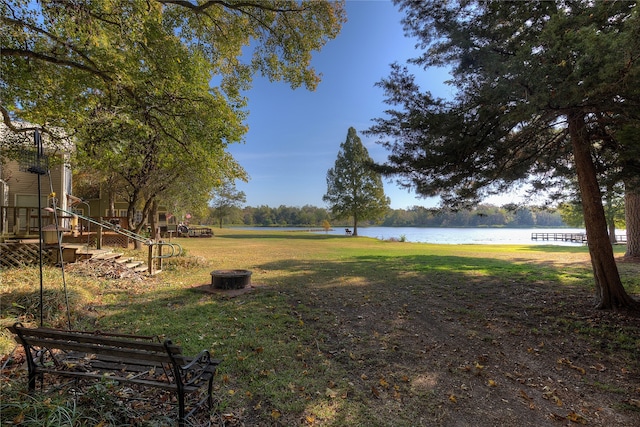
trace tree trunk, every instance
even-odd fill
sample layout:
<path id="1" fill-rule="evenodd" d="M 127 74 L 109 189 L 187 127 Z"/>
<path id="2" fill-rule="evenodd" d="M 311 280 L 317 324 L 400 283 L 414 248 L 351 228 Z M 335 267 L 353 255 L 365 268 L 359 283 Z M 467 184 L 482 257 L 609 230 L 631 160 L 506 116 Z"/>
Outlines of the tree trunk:
<path id="1" fill-rule="evenodd" d="M 353 218 L 354 222 L 352 236 L 357 236 L 358 234 L 357 235 L 358 218 L 357 214 L 354 214 Z"/>
<path id="2" fill-rule="evenodd" d="M 596 307 L 602 309 L 628 308 L 635 307 L 637 303 L 626 293 L 621 281 L 607 230 L 607 224 L 595 168 L 590 150 L 590 143 L 584 119 L 584 112 L 573 112 L 568 115 L 568 123 L 576 169 L 583 207 L 585 224 L 588 244 L 595 281 L 596 295 Z"/>
<path id="3" fill-rule="evenodd" d="M 155 240 L 159 240 L 158 214 L 158 201 L 154 198 L 151 206 L 149 215 L 150 233 L 149 237 Z"/>
<path id="4" fill-rule="evenodd" d="M 115 203 L 116 196 L 115 191 L 111 190 L 110 189 L 108 193 L 109 201 L 109 208 L 108 206 L 109 211 L 108 216 L 113 217 L 120 216 L 116 214 Z"/>
<path id="5" fill-rule="evenodd" d="M 610 185 L 607 185 L 607 192 L 605 196 L 606 204 L 605 213 L 608 226 L 609 239 L 611 244 L 617 243 L 616 235 L 615 233 L 616 229 L 615 222 L 615 213 L 613 205 L 612 199 L 614 192 Z"/>
<path id="6" fill-rule="evenodd" d="M 611 220 L 608 220 L 608 229 L 609 239 L 611 244 L 616 244 L 617 242 L 616 236 L 615 233 L 616 229 L 615 227 L 615 223 L 613 219 L 609 219 Z"/>
<path id="7" fill-rule="evenodd" d="M 624 257 L 635 258 L 640 258 L 640 187 L 637 186 L 640 182 L 640 179 L 635 179 L 634 182 L 625 182 L 625 214 L 627 245 L 627 250 Z"/>
<path id="8" fill-rule="evenodd" d="M 127 229 L 137 234 L 139 234 L 142 225 L 145 221 L 143 220 L 142 222 L 136 225 L 135 220 L 135 207 L 138 201 L 140 192 L 136 188 L 129 195 L 127 210 L 127 219 L 128 225 Z M 134 240 L 134 247 L 137 251 L 142 248 L 142 244 L 138 240 Z M 144 213 L 142 218 L 144 219 Z"/>

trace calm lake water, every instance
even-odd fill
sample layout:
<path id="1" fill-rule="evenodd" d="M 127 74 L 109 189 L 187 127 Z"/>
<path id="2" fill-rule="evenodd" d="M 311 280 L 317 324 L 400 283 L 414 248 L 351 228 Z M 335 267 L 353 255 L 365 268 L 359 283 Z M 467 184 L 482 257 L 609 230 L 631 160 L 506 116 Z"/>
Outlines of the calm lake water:
<path id="1" fill-rule="evenodd" d="M 414 242 L 446 244 L 543 244 L 579 246 L 581 244 L 570 242 L 531 240 L 532 233 L 585 233 L 585 229 L 573 228 L 544 229 L 540 228 L 432 228 L 410 227 L 358 227 L 358 236 L 372 237 L 383 240 L 404 238 L 407 242 Z M 265 231 L 272 230 L 276 231 L 291 230 L 297 230 L 304 231 L 304 228 L 283 227 L 274 229 L 267 227 L 244 227 L 248 229 Z M 327 233 L 334 235 L 344 235 L 344 228 L 337 228 Z M 326 233 L 323 231 L 313 231 L 319 233 Z M 622 230 L 616 234 L 623 234 Z"/>
<path id="2" fill-rule="evenodd" d="M 443 244 L 543 244 L 576 245 L 576 243 L 533 240 L 531 238 L 532 233 L 584 233 L 585 229 L 532 229 L 510 228 L 427 228 L 405 227 L 368 227 L 366 228 L 358 228 L 358 234 L 362 236 L 373 237 L 383 240 L 405 237 L 406 241 Z"/>

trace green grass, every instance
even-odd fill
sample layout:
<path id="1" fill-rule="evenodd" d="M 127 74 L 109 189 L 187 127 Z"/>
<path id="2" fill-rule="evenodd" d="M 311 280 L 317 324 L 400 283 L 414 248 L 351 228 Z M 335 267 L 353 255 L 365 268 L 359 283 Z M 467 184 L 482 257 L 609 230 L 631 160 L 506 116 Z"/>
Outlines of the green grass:
<path id="1" fill-rule="evenodd" d="M 361 389 L 354 383 L 352 372 L 366 371 L 365 366 L 376 366 L 375 356 L 365 349 L 378 343 L 400 351 L 393 337 L 344 336 L 336 343 L 332 331 L 341 328 L 335 313 L 324 308 L 323 300 L 340 301 L 345 312 L 367 304 L 398 303 L 397 316 L 411 316 L 411 311 L 403 309 L 395 292 L 400 287 L 407 290 L 408 301 L 440 295 L 456 296 L 462 305 L 445 315 L 467 319 L 471 325 L 481 319 L 473 305 L 493 298 L 490 290 L 496 286 L 532 286 L 543 283 L 563 288 L 591 288 L 593 279 L 585 259 L 586 247 L 442 245 L 416 244 L 298 232 L 217 230 L 213 239 L 177 239 L 189 255 L 167 261 L 162 274 L 146 281 L 115 281 L 66 275 L 73 329 L 93 329 L 166 336 L 179 343 L 189 355 L 208 348 L 214 357 L 223 359 L 216 384 L 217 412 L 232 420 L 249 419 L 281 425 L 354 425 L 412 425 L 412 420 L 427 408 L 436 420 L 442 415 L 440 406 L 430 400 L 430 392 L 412 394 L 423 400 L 411 400 L 387 417 L 369 407 Z M 35 326 L 39 319 L 38 269 L 27 268 L 2 272 L 2 325 L 8 325 L 18 320 Z M 253 284 L 260 285 L 256 291 L 234 298 L 225 298 L 197 291 L 197 287 L 211 282 L 210 271 L 220 269 L 251 269 Z M 45 268 L 45 326 L 66 327 L 65 299 L 59 270 Z M 596 341 L 613 332 L 612 350 L 637 351 L 638 340 L 624 331 L 584 330 L 585 325 L 558 323 L 568 334 L 574 330 Z M 10 382 L 9 398 L 2 408 L 16 418 L 22 401 L 44 413 L 50 412 L 44 398 L 37 404 L 23 399 L 15 382 Z M 81 420 L 68 425 L 92 425 L 93 413 L 77 414 L 78 408 L 57 404 L 56 417 L 69 416 Z M 640 285 L 632 266 L 621 265 L 621 273 L 630 293 L 640 293 Z M 397 376 L 385 378 L 398 392 L 410 394 L 409 383 Z M 7 355 L 16 346 L 6 332 L 0 336 L 0 351 Z M 470 328 L 468 334 L 490 343 L 493 336 Z M 576 256 L 576 262 L 559 266 L 553 260 Z M 45 416 L 30 409 L 28 416 L 37 419 Z M 40 425 L 25 419 L 22 425 Z M 382 391 L 391 395 L 394 389 Z"/>

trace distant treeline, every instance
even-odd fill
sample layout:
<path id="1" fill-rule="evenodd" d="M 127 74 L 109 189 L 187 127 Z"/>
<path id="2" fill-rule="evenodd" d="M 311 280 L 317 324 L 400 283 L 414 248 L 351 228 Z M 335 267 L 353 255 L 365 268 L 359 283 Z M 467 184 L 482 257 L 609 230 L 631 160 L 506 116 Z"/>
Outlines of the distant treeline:
<path id="1" fill-rule="evenodd" d="M 407 209 L 395 209 L 388 211 L 386 215 L 378 221 L 367 221 L 359 223 L 360 226 L 419 227 L 562 227 L 566 226 L 557 210 L 545 208 L 531 207 L 512 207 L 508 208 L 489 205 L 482 205 L 472 210 L 456 211 L 415 206 Z M 325 220 L 333 226 L 346 226 L 351 225 L 349 220 L 333 220 L 328 209 L 308 205 L 301 207 L 292 207 L 286 206 L 272 207 L 266 206 L 235 208 L 223 220 L 223 225 L 268 226 L 290 226 L 321 227 Z M 215 225 L 217 221 L 211 216 L 204 223 Z"/>

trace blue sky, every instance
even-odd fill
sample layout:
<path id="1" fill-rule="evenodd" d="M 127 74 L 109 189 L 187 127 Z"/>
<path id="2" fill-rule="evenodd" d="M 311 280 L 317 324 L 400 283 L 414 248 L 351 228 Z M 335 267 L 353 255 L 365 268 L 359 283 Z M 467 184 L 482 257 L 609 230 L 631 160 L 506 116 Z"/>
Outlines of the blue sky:
<path id="1" fill-rule="evenodd" d="M 353 126 L 373 159 L 380 162 L 386 159 L 386 150 L 361 133 L 372 125 L 372 119 L 382 116 L 387 105 L 383 103 L 383 91 L 374 84 L 388 76 L 392 62 L 405 63 L 408 58 L 419 56 L 414 47 L 416 41 L 405 37 L 400 23 L 402 15 L 391 2 L 380 0 L 347 0 L 346 7 L 348 21 L 337 38 L 329 42 L 321 52 L 315 54 L 313 65 L 322 76 L 322 80 L 314 93 L 304 89 L 292 90 L 284 83 L 271 83 L 260 77 L 255 78 L 253 88 L 245 94 L 249 99 L 248 131 L 245 144 L 230 145 L 229 150 L 250 175 L 249 183 L 237 182 L 237 189 L 245 193 L 247 206 L 299 206 L 308 205 L 327 207 L 322 198 L 326 191 L 326 173 L 334 164 L 341 144 L 346 138 L 348 128 Z M 421 199 L 385 179 L 385 193 L 391 200 L 391 208 L 398 209 L 416 205 L 436 206 L 438 199 Z M 449 77 L 445 70 L 418 71 L 421 86 L 436 96 L 451 97 L 451 89 L 443 83 Z"/>

